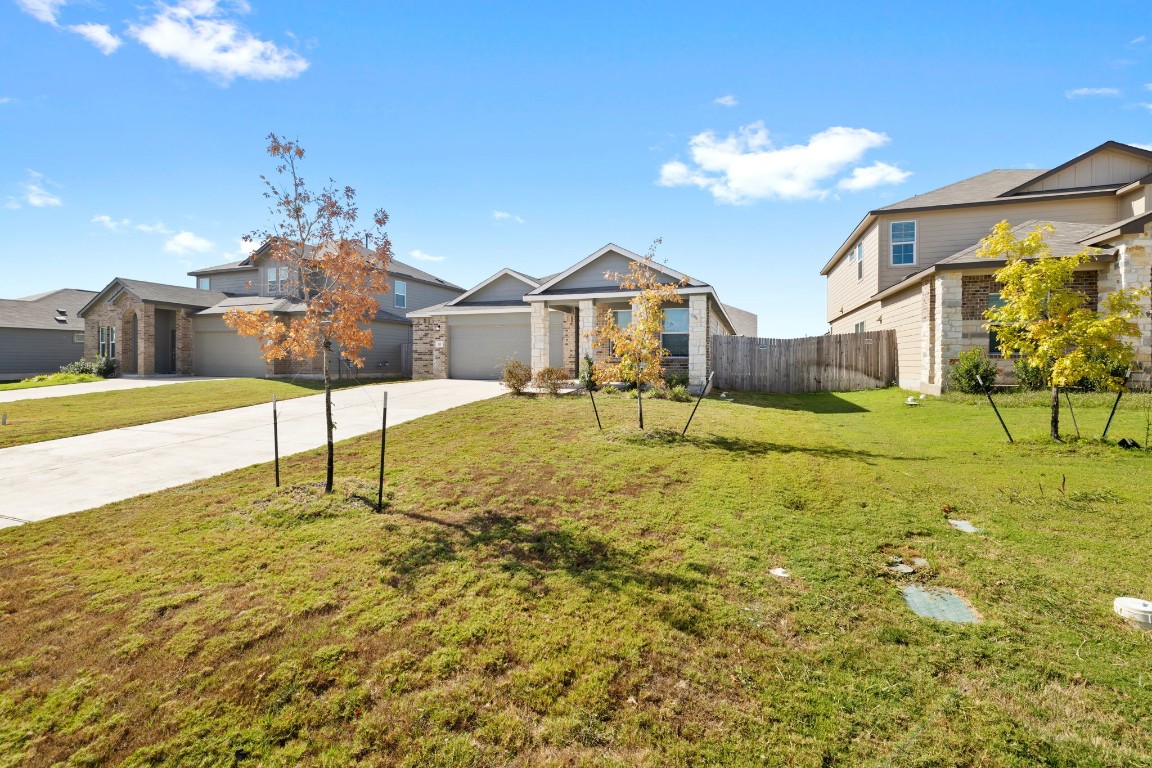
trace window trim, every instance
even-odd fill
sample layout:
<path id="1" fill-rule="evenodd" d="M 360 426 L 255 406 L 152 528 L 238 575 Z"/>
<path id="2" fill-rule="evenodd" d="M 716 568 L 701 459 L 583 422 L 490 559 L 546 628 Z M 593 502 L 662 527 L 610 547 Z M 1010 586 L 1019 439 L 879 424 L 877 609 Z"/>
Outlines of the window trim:
<path id="1" fill-rule="evenodd" d="M 855 259 L 857 268 L 857 279 L 858 281 L 862 280 L 863 276 L 862 262 L 863 258 L 862 243 L 857 243 L 855 250 L 856 255 Z"/>
<path id="2" fill-rule="evenodd" d="M 669 308 L 662 310 L 664 315 L 660 337 L 660 344 L 662 349 L 666 350 L 670 349 L 669 345 L 665 343 L 665 336 L 681 336 L 685 337 L 685 346 L 689 346 L 688 353 L 683 355 L 670 354 L 666 357 L 677 358 L 686 358 L 690 357 L 690 325 L 691 319 L 690 310 L 686 308 Z M 686 313 L 689 326 L 689 330 L 683 331 L 666 332 L 665 329 L 669 319 L 668 312 L 678 311 Z"/>
<path id="3" fill-rule="evenodd" d="M 267 295 L 274 296 L 280 296 L 285 294 L 289 272 L 288 267 L 278 266 L 278 267 L 265 267 L 265 284 Z"/>
<path id="4" fill-rule="evenodd" d="M 866 320 L 862 320 L 854 324 L 853 333 L 862 333 L 866 332 Z"/>
<path id="5" fill-rule="evenodd" d="M 399 308 L 407 308 L 406 303 L 406 299 L 407 285 L 405 281 L 395 280 L 394 283 L 394 307 Z"/>
<path id="6" fill-rule="evenodd" d="M 898 268 L 917 266 L 918 260 L 918 247 L 919 231 L 918 220 L 909 220 L 889 221 L 889 246 L 890 266 Z M 903 240 L 896 242 L 893 236 L 894 227 L 899 224 L 909 224 L 913 225 L 913 237 L 911 241 Z M 906 245 L 910 243 L 912 247 L 912 261 L 905 263 L 899 263 L 895 262 L 895 245 Z"/>
<path id="7" fill-rule="evenodd" d="M 198 285 L 197 287 L 201 290 L 211 290 L 210 285 L 210 277 L 198 277 Z"/>

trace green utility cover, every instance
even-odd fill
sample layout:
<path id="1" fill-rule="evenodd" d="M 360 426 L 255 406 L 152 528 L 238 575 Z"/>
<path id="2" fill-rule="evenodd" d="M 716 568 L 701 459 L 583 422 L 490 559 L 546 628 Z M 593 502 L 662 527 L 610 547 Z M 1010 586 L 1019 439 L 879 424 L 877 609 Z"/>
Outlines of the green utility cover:
<path id="1" fill-rule="evenodd" d="M 964 623 L 977 623 L 981 620 L 976 616 L 969 605 L 960 597 L 951 591 L 940 588 L 927 588 L 911 585 L 900 588 L 910 609 L 919 616 L 947 622 Z"/>

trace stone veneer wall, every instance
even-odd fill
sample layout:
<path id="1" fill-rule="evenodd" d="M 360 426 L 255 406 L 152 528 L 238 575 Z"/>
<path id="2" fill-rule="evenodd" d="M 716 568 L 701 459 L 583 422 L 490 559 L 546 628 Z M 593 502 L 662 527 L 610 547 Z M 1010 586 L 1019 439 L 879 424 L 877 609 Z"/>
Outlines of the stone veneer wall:
<path id="1" fill-rule="evenodd" d="M 564 312 L 563 325 L 563 352 L 564 368 L 566 375 L 575 379 L 579 374 L 580 359 L 577 353 L 578 349 L 577 336 L 577 321 L 575 311 Z"/>
<path id="2" fill-rule="evenodd" d="M 412 378 L 419 379 L 448 378 L 448 324 L 446 315 L 438 316 L 413 318 L 412 339 Z"/>
<path id="3" fill-rule="evenodd" d="M 1117 258 L 1110 269 L 1101 275 L 1099 289 L 1103 296 L 1119 289 L 1148 287 L 1152 280 L 1152 226 L 1148 226 L 1142 234 L 1127 237 L 1118 246 Z M 1135 354 L 1132 364 L 1132 373 L 1129 383 L 1129 387 L 1145 389 L 1152 386 L 1152 319 L 1149 315 L 1152 310 L 1152 300 L 1146 297 L 1139 301 L 1143 310 L 1134 320 L 1140 332 L 1138 338 L 1129 339 L 1133 344 Z"/>

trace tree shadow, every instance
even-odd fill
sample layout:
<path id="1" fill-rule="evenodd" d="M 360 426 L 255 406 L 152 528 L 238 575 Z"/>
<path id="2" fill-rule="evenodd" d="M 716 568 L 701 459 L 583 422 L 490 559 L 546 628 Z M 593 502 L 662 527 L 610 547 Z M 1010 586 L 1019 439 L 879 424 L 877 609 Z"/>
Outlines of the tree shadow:
<path id="1" fill-rule="evenodd" d="M 528 577 L 516 581 L 533 587 L 518 587 L 533 593 L 549 575 L 562 574 L 591 589 L 626 593 L 633 597 L 649 601 L 678 593 L 686 595 L 705 581 L 705 575 L 686 574 L 649 568 L 638 562 L 635 554 L 620 548 L 592 530 L 559 528 L 542 519 L 488 510 L 458 522 L 416 512 L 400 511 L 395 513 L 413 521 L 428 524 L 416 532 L 420 538 L 399 555 L 382 558 L 380 563 L 395 573 L 394 586 L 406 587 L 428 567 L 470 556 L 495 564 L 504 573 Z"/>
<path id="2" fill-rule="evenodd" d="M 739 391 L 727 391 L 728 396 L 727 401 L 754 407 L 770 408 L 778 410 L 801 411 L 820 414 L 868 413 L 868 409 L 847 400 L 832 392 L 790 393 L 763 393 Z M 709 399 L 720 399 L 714 396 Z"/>
<path id="3" fill-rule="evenodd" d="M 878 459 L 897 461 L 931 461 L 935 458 L 928 456 L 897 456 L 861 450 L 831 446 L 804 446 L 792 444 L 785 444 L 768 441 L 708 434 L 703 436 L 692 435 L 684 438 L 685 442 L 704 449 L 720 450 L 752 456 L 799 453 L 827 458 L 850 459 L 868 462 Z"/>

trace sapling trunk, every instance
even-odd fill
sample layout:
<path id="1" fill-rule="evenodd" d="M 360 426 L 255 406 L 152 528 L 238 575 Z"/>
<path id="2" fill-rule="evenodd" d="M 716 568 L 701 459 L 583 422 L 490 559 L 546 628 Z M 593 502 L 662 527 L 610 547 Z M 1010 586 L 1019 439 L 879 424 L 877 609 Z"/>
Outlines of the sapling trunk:
<path id="1" fill-rule="evenodd" d="M 642 396 L 641 383 L 639 375 L 636 380 L 636 387 L 638 406 L 638 413 L 639 429 L 643 430 L 644 426 L 643 417 Z"/>
<path id="2" fill-rule="evenodd" d="M 327 459 L 325 493 L 332 493 L 334 485 L 334 424 L 332 414 L 331 387 L 331 381 L 329 360 L 331 347 L 331 342 L 327 339 L 323 345 L 323 375 L 325 398 L 326 432 L 327 444 Z"/>
<path id="3" fill-rule="evenodd" d="M 1053 386 L 1051 392 L 1051 406 L 1050 437 L 1052 440 L 1061 441 L 1059 430 L 1059 416 L 1060 402 L 1059 398 L 1060 390 L 1059 386 Z"/>

